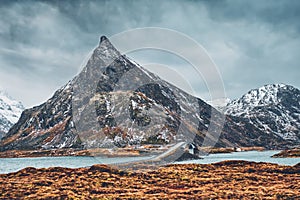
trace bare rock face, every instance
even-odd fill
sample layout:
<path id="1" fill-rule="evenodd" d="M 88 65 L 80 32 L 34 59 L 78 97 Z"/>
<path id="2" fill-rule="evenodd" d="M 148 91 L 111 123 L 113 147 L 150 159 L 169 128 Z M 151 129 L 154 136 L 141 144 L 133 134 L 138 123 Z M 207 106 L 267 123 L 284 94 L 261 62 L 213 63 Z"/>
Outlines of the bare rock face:
<path id="1" fill-rule="evenodd" d="M 190 95 L 148 71 L 125 56 L 120 54 L 105 36 L 101 36 L 99 45 L 95 50 L 80 74 L 60 89 L 46 102 L 34 108 L 25 110 L 22 114 L 20 119 L 0 142 L 0 151 L 13 150 L 49 149 L 73 148 L 77 149 L 105 147 L 103 148 L 125 147 L 129 145 L 152 144 L 169 144 L 183 141 L 193 143 L 198 146 L 202 145 L 205 140 L 207 144 L 212 144 L 218 147 L 233 146 L 263 146 L 269 148 L 274 148 L 289 145 L 294 141 L 287 141 L 281 137 L 266 133 L 245 119 L 239 116 L 227 116 L 224 128 L 221 120 L 226 117 L 200 99 Z M 220 137 L 215 137 L 214 133 L 209 131 L 209 127 L 213 125 L 218 128 L 223 128 Z"/>

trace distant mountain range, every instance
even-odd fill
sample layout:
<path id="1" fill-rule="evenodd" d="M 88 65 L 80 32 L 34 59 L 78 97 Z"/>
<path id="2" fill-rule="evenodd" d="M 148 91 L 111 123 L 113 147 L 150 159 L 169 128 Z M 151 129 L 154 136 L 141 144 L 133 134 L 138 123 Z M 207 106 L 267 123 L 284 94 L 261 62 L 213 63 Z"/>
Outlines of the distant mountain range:
<path id="1" fill-rule="evenodd" d="M 231 100 L 228 98 L 222 98 L 220 99 L 216 99 L 211 101 L 207 101 L 207 103 L 218 110 L 218 111 L 223 112 L 225 111 L 227 104 L 229 104 Z"/>
<path id="2" fill-rule="evenodd" d="M 290 147 L 299 144 L 299 90 L 288 86 L 277 85 L 271 88 L 278 88 L 272 92 L 270 86 L 265 86 L 266 93 L 263 89 L 250 91 L 249 95 L 245 95 L 240 99 L 229 103 L 225 110 L 226 117 L 201 99 L 192 96 L 148 71 L 124 55 L 120 54 L 105 36 L 101 36 L 99 45 L 95 50 L 81 73 L 60 89 L 47 101 L 39 106 L 24 111 L 19 120 L 9 131 L 0 142 L 0 151 L 17 149 L 22 150 L 69 148 L 78 148 L 76 149 L 103 147 L 108 148 L 145 144 L 170 144 L 181 141 L 193 143 L 197 146 L 213 144 L 218 147 L 239 146 L 261 146 L 269 149 Z M 211 125 L 222 130 L 220 137 L 216 138 L 213 132 L 208 131 Z M 219 120 L 212 121 L 212 117 Z M 225 119 L 225 124 L 220 123 Z M 268 97 L 271 93 L 274 97 Z M 263 102 L 274 102 L 269 104 Z M 284 118 L 288 116 L 288 121 Z"/>
<path id="3" fill-rule="evenodd" d="M 2 91 L 0 91 L 0 137 L 1 139 L 3 135 L 8 132 L 11 127 L 12 127 L 14 123 L 16 123 L 21 115 L 21 114 L 24 109 L 24 107 L 21 102 L 15 100 L 6 93 Z"/>

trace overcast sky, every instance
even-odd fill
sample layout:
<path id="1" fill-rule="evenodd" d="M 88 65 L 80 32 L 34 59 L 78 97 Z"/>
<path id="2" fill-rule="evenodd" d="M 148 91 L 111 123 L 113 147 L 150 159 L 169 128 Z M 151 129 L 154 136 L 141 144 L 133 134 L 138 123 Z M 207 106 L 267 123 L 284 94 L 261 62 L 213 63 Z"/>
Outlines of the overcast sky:
<path id="1" fill-rule="evenodd" d="M 232 99 L 240 96 L 250 89 L 259 87 L 265 84 L 276 83 L 285 83 L 300 88 L 299 72 L 300 46 L 300 1 L 283 0 L 273 1 L 250 0 L 212 1 L 90 1 L 22 1 L 0 0 L 0 89 L 7 91 L 10 95 L 19 100 L 27 107 L 37 105 L 48 99 L 55 91 L 66 83 L 79 72 L 82 63 L 97 44 L 101 35 L 110 36 L 129 29 L 152 26 L 173 29 L 181 32 L 193 38 L 205 48 L 218 67 L 223 79 L 227 96 Z M 147 56 L 147 52 L 130 55 L 138 62 L 150 62 L 154 56 Z M 208 99 L 205 89 L 199 80 L 199 84 L 193 83 L 198 96 Z M 171 62 L 168 64 L 177 65 Z"/>

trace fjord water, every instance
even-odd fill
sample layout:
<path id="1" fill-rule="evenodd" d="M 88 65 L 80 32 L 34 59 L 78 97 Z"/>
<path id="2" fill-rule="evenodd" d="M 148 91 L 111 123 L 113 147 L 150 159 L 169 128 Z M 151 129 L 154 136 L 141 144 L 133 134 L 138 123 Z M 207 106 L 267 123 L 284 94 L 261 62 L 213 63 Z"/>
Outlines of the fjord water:
<path id="1" fill-rule="evenodd" d="M 228 153 L 210 154 L 207 156 L 203 156 L 204 159 L 188 161 L 176 162 L 181 164 L 185 163 L 189 163 L 206 164 L 220 162 L 226 160 L 241 160 L 259 162 L 265 162 L 278 164 L 283 165 L 289 165 L 291 166 L 296 164 L 300 162 L 300 158 L 272 158 L 271 156 L 280 152 L 281 151 L 272 150 L 268 150 L 270 151 L 248 151 L 240 152 Z"/>
<path id="2" fill-rule="evenodd" d="M 97 164 L 111 164 L 129 162 L 146 159 L 148 159 L 151 157 L 119 157 L 115 158 L 99 157 L 92 157 L 76 156 L 78 157 L 70 156 L 64 156 L 60 157 L 47 157 L 25 158 L 0 158 L 0 174 L 15 172 L 24 168 L 29 167 L 41 168 L 56 167 L 77 168 L 84 167 L 88 167 Z"/>
<path id="3" fill-rule="evenodd" d="M 110 164 L 126 162 L 151 158 L 149 157 L 122 157 L 114 158 L 74 157 L 40 157 L 38 158 L 0 158 L 0 174 L 15 172 L 21 169 L 28 167 L 42 168 L 53 167 L 63 167 L 72 168 L 87 167 L 96 164 Z M 215 154 L 211 154 L 207 156 L 203 156 L 203 159 L 187 161 L 177 162 L 178 163 L 190 163 L 205 164 L 214 163 L 226 160 L 242 160 L 258 162 L 263 162 L 276 163 L 282 165 L 294 165 L 300 162 L 300 158 L 272 158 L 271 156 L 279 152 L 280 151 L 249 151 L 247 152 L 239 152 L 229 153 Z"/>

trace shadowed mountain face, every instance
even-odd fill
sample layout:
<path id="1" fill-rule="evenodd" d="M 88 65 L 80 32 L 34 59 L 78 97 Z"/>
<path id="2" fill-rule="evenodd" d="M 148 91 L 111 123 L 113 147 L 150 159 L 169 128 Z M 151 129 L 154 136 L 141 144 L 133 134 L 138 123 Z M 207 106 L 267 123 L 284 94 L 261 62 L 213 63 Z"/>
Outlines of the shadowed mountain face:
<path id="1" fill-rule="evenodd" d="M 199 146 L 203 145 L 208 146 L 212 145 L 221 146 L 263 146 L 269 148 L 276 148 L 291 145 L 294 141 L 287 140 L 277 135 L 269 134 L 258 128 L 244 118 L 239 116 L 226 117 L 200 99 L 190 95 L 148 71 L 117 51 L 112 45 L 107 38 L 102 36 L 98 47 L 94 50 L 93 54 L 80 74 L 56 92 L 53 97 L 41 105 L 24 111 L 19 121 L 15 124 L 1 141 L 0 146 L 1 151 L 16 149 L 94 148 L 99 147 L 109 148 L 145 144 L 170 144 L 183 141 L 192 142 Z M 220 136 L 216 133 L 218 129 L 223 130 Z M 223 118 L 225 123 L 223 128 Z"/>

